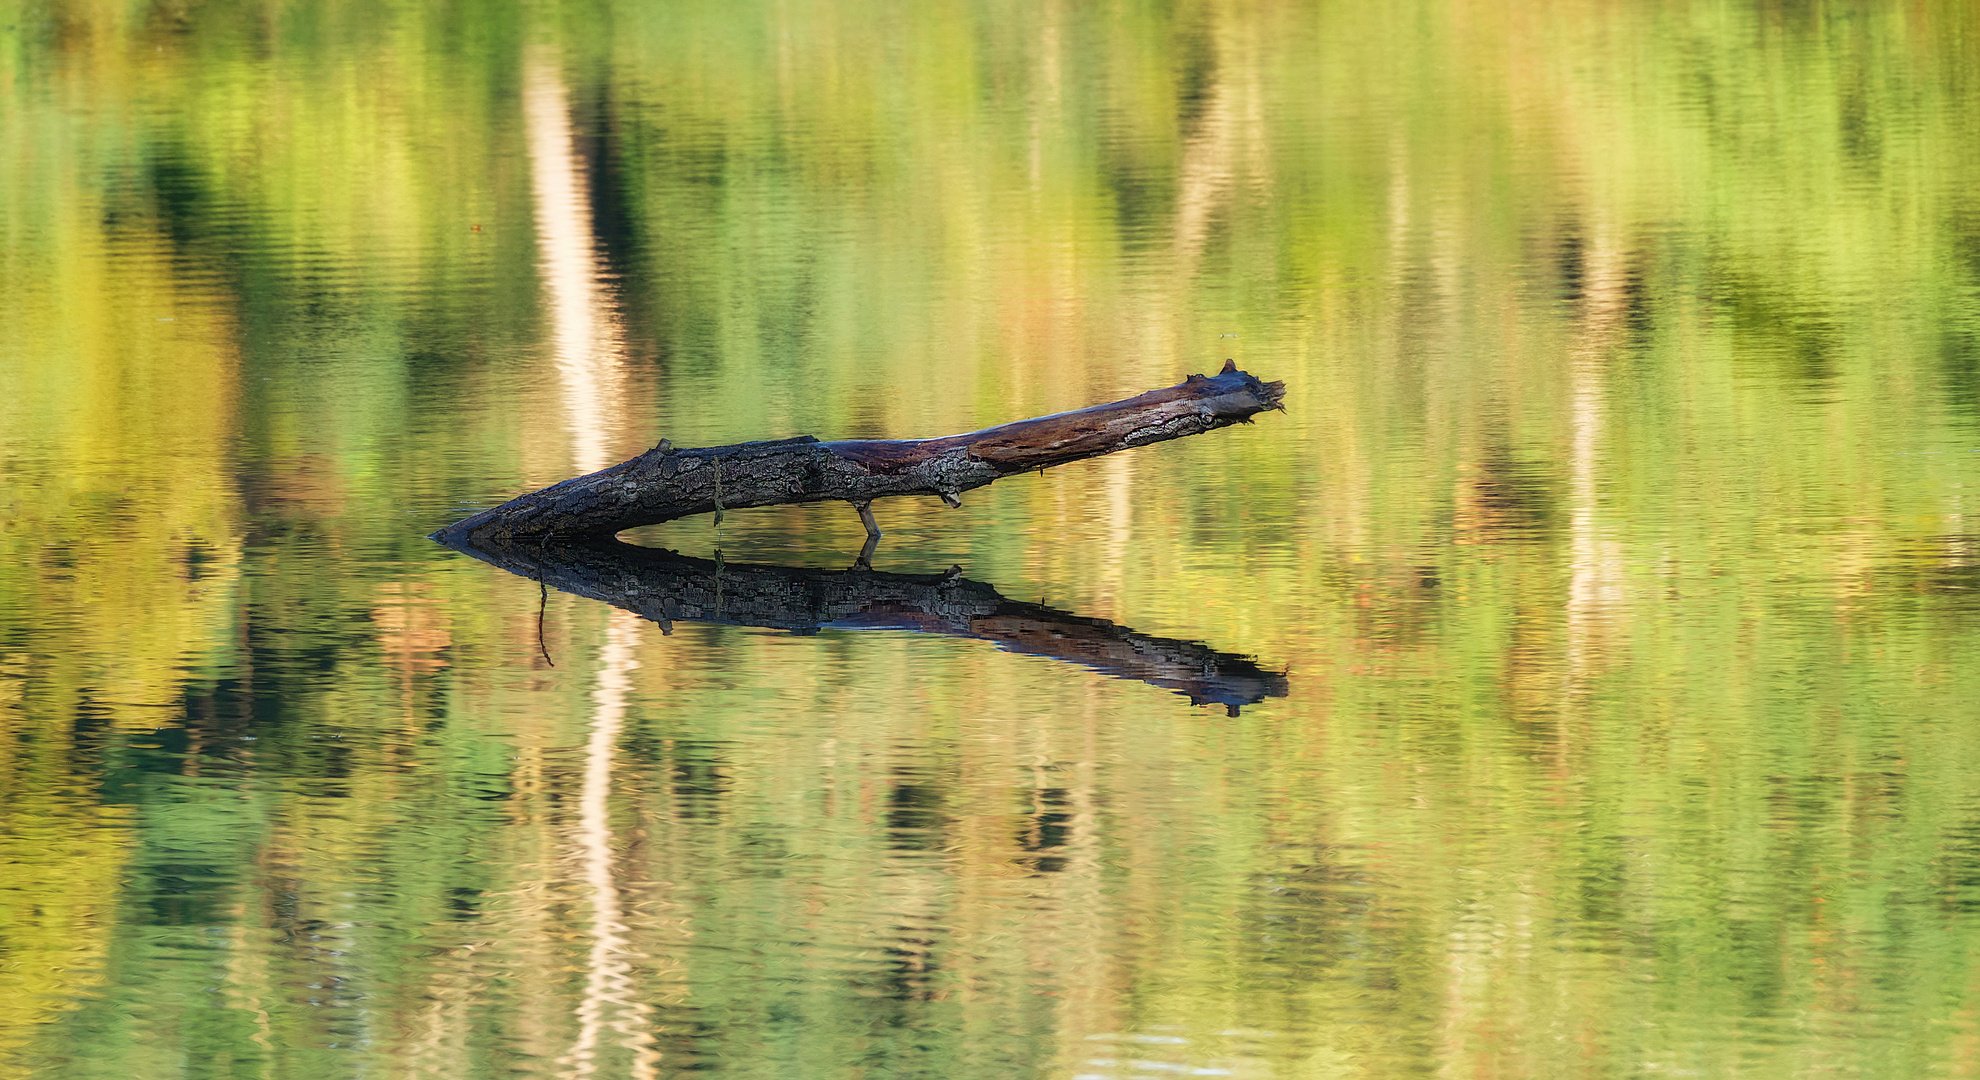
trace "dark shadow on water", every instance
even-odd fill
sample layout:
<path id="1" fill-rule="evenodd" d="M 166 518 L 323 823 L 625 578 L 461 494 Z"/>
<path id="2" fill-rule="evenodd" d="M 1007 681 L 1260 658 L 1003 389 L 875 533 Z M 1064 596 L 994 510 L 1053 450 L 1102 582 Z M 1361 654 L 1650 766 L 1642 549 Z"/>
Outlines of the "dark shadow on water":
<path id="1" fill-rule="evenodd" d="M 989 640 L 1008 652 L 1062 659 L 1114 677 L 1141 681 L 1185 695 L 1195 704 L 1221 704 L 1235 717 L 1241 706 L 1288 694 L 1287 676 L 1260 667 L 1251 658 L 1215 651 L 1200 643 L 1149 636 L 1107 621 L 1007 599 L 989 585 L 962 577 L 959 569 L 933 575 L 903 575 L 863 569 L 840 571 L 716 562 L 614 541 L 528 541 L 516 544 L 485 547 L 445 543 L 464 554 L 558 590 L 606 602 L 652 620 L 669 633 L 677 621 L 761 627 L 810 634 L 825 629 L 890 629 Z"/>

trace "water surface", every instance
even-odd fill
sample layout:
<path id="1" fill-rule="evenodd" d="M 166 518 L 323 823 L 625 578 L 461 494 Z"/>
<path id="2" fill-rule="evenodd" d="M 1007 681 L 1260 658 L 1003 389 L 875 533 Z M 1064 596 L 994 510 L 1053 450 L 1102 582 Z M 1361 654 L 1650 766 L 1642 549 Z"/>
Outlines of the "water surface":
<path id="1" fill-rule="evenodd" d="M 38 1077 L 851 1077 L 1972 1076 L 1980 1062 L 1980 333 L 1980 21 L 1968 4 L 1058 4 L 283 5 L 11 3 L 0 17 L 0 1073 Z M 805 623 L 738 614 L 732 582 L 843 582 L 864 534 L 842 505 L 744 511 L 638 531 L 689 591 L 661 621 L 474 560 L 424 539 L 457 516 L 654 445 L 947 434 L 1162 387 L 1225 361 L 1289 386 L 1288 410 L 1254 424 L 998 483 L 950 510 L 933 499 L 881 503 L 883 581 Z"/>

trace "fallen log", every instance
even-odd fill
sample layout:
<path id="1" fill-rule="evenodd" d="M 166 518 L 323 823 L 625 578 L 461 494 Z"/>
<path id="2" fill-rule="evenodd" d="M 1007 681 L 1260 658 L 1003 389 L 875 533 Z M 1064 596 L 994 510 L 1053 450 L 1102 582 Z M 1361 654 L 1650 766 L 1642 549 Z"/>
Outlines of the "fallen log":
<path id="1" fill-rule="evenodd" d="M 439 530 L 432 538 L 449 543 L 496 543 L 526 538 L 602 538 L 629 529 L 727 509 L 841 500 L 856 508 L 868 533 L 868 554 L 880 534 L 869 507 L 873 499 L 930 494 L 958 507 L 960 494 L 1004 477 L 1247 422 L 1258 412 L 1283 407 L 1284 383 L 1261 381 L 1228 362 L 1217 376 L 1191 375 L 1181 384 L 1112 403 L 1009 423 L 962 435 L 913 440 L 853 440 L 822 442 L 811 436 L 692 449 L 675 448 L 667 441 L 628 461 L 521 496 Z"/>
<path id="2" fill-rule="evenodd" d="M 993 586 L 962 577 L 959 567 L 942 574 L 908 575 L 857 569 L 845 571 L 729 563 L 687 557 L 668 550 L 642 548 L 611 539 L 471 543 L 457 536 L 440 541 L 457 551 L 546 586 L 628 610 L 672 633 L 675 621 L 750 626 L 810 634 L 829 629 L 889 629 L 986 640 L 1007 651 L 1071 662 L 1112 677 L 1140 681 L 1187 696 L 1193 704 L 1221 704 L 1234 717 L 1242 706 L 1288 694 L 1287 675 L 1262 667 L 1249 657 L 1217 651 L 1197 642 L 1154 637 L 1114 623 L 1002 597 Z"/>

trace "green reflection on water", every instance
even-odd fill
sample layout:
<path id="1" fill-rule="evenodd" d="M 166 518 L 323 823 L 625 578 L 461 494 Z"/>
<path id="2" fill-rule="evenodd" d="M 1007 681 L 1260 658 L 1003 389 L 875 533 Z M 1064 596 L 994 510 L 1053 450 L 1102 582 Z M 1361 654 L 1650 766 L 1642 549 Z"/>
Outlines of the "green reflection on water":
<path id="1" fill-rule="evenodd" d="M 1967 515 L 1980 464 L 1980 78 L 1968 5 L 1575 4 L 1499 9 L 1420 5 L 713 5 L 437 8 L 12 3 L 0 23 L 0 1063 L 31 1076 L 670 1075 L 692 1068 L 755 1076 L 1510 1075 L 1969 1075 L 1976 1065 L 1980 539 Z M 964 508 L 882 503 L 882 569 L 931 573 L 956 562 L 1007 597 L 1259 657 L 1290 689 L 1234 719 L 1136 683 L 973 641 L 889 631 L 793 636 L 682 621 L 673 632 L 574 597 L 539 591 L 422 539 L 461 511 L 653 444 L 945 433 L 1160 387 L 1224 359 L 1290 386 L 1287 415 L 976 492 Z M 845 508 L 806 507 L 658 527 L 644 542 L 751 561 L 846 566 L 862 534 Z"/>

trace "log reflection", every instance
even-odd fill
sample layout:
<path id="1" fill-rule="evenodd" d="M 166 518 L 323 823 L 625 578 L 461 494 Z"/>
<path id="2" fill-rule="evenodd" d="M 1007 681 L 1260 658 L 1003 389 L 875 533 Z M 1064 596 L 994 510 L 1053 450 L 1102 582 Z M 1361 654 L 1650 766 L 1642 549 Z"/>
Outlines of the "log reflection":
<path id="1" fill-rule="evenodd" d="M 842 571 L 715 562 L 608 540 L 472 545 L 451 537 L 440 542 L 492 565 L 568 593 L 603 601 L 651 620 L 670 633 L 676 620 L 762 627 L 807 634 L 824 629 L 895 629 L 993 641 L 1006 651 L 1069 661 L 1113 677 L 1142 681 L 1187 696 L 1193 704 L 1221 704 L 1235 717 L 1241 706 L 1288 694 L 1287 676 L 1261 667 L 1248 657 L 1215 651 L 1200 643 L 1149 636 L 1111 622 L 1005 598 L 989 585 L 962 577 L 959 569 L 944 574 L 904 575 L 861 569 Z"/>

